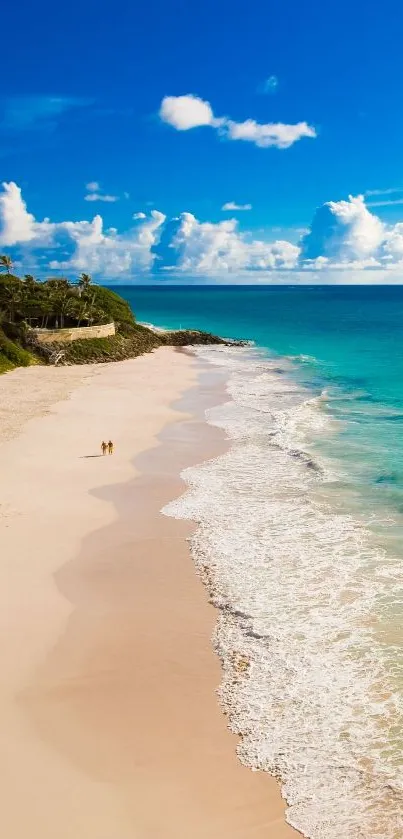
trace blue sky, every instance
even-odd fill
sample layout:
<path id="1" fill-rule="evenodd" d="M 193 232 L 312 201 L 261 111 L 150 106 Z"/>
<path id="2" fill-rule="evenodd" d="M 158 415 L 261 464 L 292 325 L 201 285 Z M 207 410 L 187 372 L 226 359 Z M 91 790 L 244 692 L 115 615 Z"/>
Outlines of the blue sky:
<path id="1" fill-rule="evenodd" d="M 144 273 L 176 277 L 176 270 L 198 275 L 221 273 L 220 256 L 202 258 L 203 242 L 211 251 L 214 232 L 225 241 L 214 247 L 222 253 L 230 246 L 230 258 L 221 260 L 236 276 L 235 234 L 242 245 L 283 241 L 297 246 L 321 205 L 333 202 L 325 231 L 319 231 L 323 249 L 301 247 L 304 259 L 322 258 L 329 263 L 301 265 L 301 256 L 289 251 L 278 259 L 256 247 L 250 259 L 241 251 L 239 275 L 295 270 L 339 270 L 339 264 L 367 272 L 381 271 L 400 261 L 399 222 L 403 219 L 402 116 L 399 99 L 403 72 L 402 34 L 403 11 L 399 2 L 340 2 L 333 6 L 312 0 L 306 4 L 248 0 L 161 3 L 71 3 L 65 8 L 49 2 L 6 4 L 3 17 L 2 65 L 10 70 L 0 78 L 0 154 L 1 182 L 17 184 L 28 211 L 39 224 L 46 217 L 60 226 L 44 236 L 43 228 L 21 239 L 6 232 L 1 241 L 4 249 L 43 272 L 50 263 L 64 271 L 88 268 L 105 277 L 109 272 L 135 278 Z M 114 244 L 94 241 L 87 267 L 85 254 L 74 255 L 80 230 L 66 227 L 67 222 L 91 221 L 96 213 L 102 215 L 104 231 L 113 226 L 124 237 L 115 249 L 115 263 L 102 259 L 101 249 L 111 252 Z M 173 119 L 161 119 L 163 98 L 188 95 L 210 104 L 215 124 L 176 128 L 178 101 L 174 101 Z M 303 134 L 286 147 L 257 145 L 257 126 L 305 124 L 316 136 Z M 362 249 L 350 244 L 367 238 L 374 226 L 357 204 L 349 221 L 341 204 L 351 196 L 365 195 L 365 212 L 382 220 L 383 232 Z M 252 140 L 233 136 L 247 120 L 252 120 Z M 118 271 L 117 260 L 129 238 L 125 271 Z M 9 202 L 3 209 L 3 231 L 9 215 L 21 211 Z M 149 256 L 137 259 L 142 237 L 148 238 Z M 232 231 L 213 226 L 234 218 L 238 221 Z M 251 206 L 250 210 L 221 210 L 226 203 Z M 153 209 L 167 217 L 164 221 L 148 218 Z M 196 217 L 199 227 L 191 226 L 184 212 Z M 147 214 L 142 235 L 143 220 L 132 218 L 135 213 Z M 166 226 L 170 224 L 175 239 L 168 241 Z M 87 184 L 98 184 L 97 189 L 85 190 Z"/>

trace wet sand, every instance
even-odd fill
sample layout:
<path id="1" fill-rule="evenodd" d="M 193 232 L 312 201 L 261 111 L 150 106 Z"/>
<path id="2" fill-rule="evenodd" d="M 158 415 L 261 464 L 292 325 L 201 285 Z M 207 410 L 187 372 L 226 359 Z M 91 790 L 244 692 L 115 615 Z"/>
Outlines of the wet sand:
<path id="1" fill-rule="evenodd" d="M 0 691 L 2 805 L 0 819 L 1 832 L 10 839 L 146 839 L 156 837 L 171 839 L 248 839 L 291 839 L 299 835 L 284 822 L 284 808 L 276 782 L 267 775 L 246 770 L 236 758 L 236 738 L 229 733 L 215 693 L 220 681 L 220 665 L 210 646 L 216 614 L 192 565 L 186 541 L 192 526 L 161 515 L 161 506 L 185 490 L 179 475 L 181 468 L 222 452 L 225 445 L 220 432 L 202 421 L 204 407 L 223 398 L 222 383 L 213 374 L 198 376 L 200 369 L 194 358 L 167 348 L 135 360 L 78 371 L 69 398 L 48 410 L 43 386 L 37 418 L 21 424 L 20 435 L 0 446 L 2 473 L 0 488 L 0 604 L 2 677 Z M 110 436 L 117 446 L 113 457 L 99 457 L 99 441 Z M 35 367 L 23 378 L 24 388 L 48 372 Z M 19 409 L 14 382 L 13 410 Z"/>

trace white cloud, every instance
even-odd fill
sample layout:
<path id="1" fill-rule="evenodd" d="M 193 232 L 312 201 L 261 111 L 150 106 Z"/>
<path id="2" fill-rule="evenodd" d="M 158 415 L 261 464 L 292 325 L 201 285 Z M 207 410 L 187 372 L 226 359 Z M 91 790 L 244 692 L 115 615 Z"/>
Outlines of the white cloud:
<path id="1" fill-rule="evenodd" d="M 36 242 L 42 246 L 48 245 L 52 238 L 54 226 L 46 218 L 41 222 L 36 222 L 35 217 L 27 211 L 26 204 L 22 197 L 21 190 L 15 182 L 6 182 L 2 184 L 3 190 L 0 194 L 0 246 L 11 246 Z"/>
<path id="2" fill-rule="evenodd" d="M 230 201 L 231 202 L 227 202 L 220 208 L 224 211 L 248 211 L 252 209 L 252 205 L 248 203 L 246 204 L 237 204 L 236 202 Z"/>
<path id="3" fill-rule="evenodd" d="M 230 140 L 242 140 L 251 142 L 261 148 L 274 147 L 285 149 L 304 137 L 313 138 L 317 136 L 315 129 L 306 122 L 300 122 L 296 124 L 272 123 L 260 124 L 251 118 L 239 123 L 226 117 L 215 117 L 210 103 L 191 94 L 180 96 L 167 96 L 162 101 L 159 113 L 161 119 L 181 131 L 203 126 L 209 126 L 217 129 L 220 135 Z"/>
<path id="4" fill-rule="evenodd" d="M 270 243 L 251 239 L 238 231 L 237 222 L 233 219 L 216 223 L 199 221 L 193 214 L 185 212 L 175 220 L 167 243 L 162 239 L 156 250 L 163 267 L 166 263 L 167 249 L 174 253 L 173 265 L 178 272 L 203 275 L 227 273 L 236 274 L 243 271 L 254 271 L 275 269 L 292 268 L 297 264 L 299 248 L 291 243 L 281 241 Z M 172 258 L 168 267 L 172 268 Z"/>
<path id="5" fill-rule="evenodd" d="M 146 217 L 143 224 L 122 234 L 117 233 L 113 227 L 104 232 L 102 216 L 96 215 L 92 222 L 64 222 L 63 227 L 75 244 L 75 249 L 70 259 L 61 261 L 53 260 L 50 264 L 49 268 L 58 269 L 84 271 L 112 278 L 124 275 L 132 275 L 135 271 L 144 272 L 151 268 L 154 258 L 152 251 L 152 247 L 157 240 L 159 229 L 165 221 L 165 215 L 153 209 L 149 218 Z"/>
<path id="6" fill-rule="evenodd" d="M 275 123 L 259 124 L 255 120 L 249 119 L 241 123 L 234 122 L 230 120 L 226 123 L 229 139 L 234 140 L 241 140 L 254 143 L 260 148 L 276 147 L 280 149 L 286 149 L 292 145 L 303 137 L 315 138 L 317 135 L 315 129 L 305 122 L 301 122 L 293 125 L 289 125 L 281 123 Z"/>
<path id="7" fill-rule="evenodd" d="M 13 182 L 8 183 L 2 183 L 3 191 L 0 196 L 0 214 L 2 222 L 2 228 L 0 236 L 0 244 L 4 246 L 11 246 L 21 242 L 28 242 L 35 238 L 35 221 L 34 216 L 27 211 L 26 206 L 21 194 L 21 189 Z"/>
<path id="8" fill-rule="evenodd" d="M 386 237 L 383 248 L 385 261 L 392 265 L 394 264 L 401 265 L 403 258 L 403 223 L 400 222 L 394 225 L 391 229 L 387 231 Z"/>
<path id="9" fill-rule="evenodd" d="M 402 198 L 390 200 L 383 200 L 367 202 L 367 206 L 370 207 L 383 207 L 388 206 L 399 205 L 403 204 L 403 196 Z"/>
<path id="10" fill-rule="evenodd" d="M 96 215 L 92 221 L 65 221 L 58 223 L 51 223 L 48 218 L 39 222 L 28 212 L 19 187 L 14 183 L 3 183 L 3 190 L 0 194 L 0 246 L 19 246 L 22 250 L 22 263 L 24 259 L 24 246 L 28 249 L 26 253 L 32 254 L 32 250 L 46 249 L 51 254 L 54 249 L 59 250 L 63 244 L 63 251 L 67 250 L 68 259 L 50 259 L 48 264 L 50 269 L 79 270 L 115 277 L 137 271 L 145 271 L 150 268 L 154 260 L 152 249 L 159 235 L 159 231 L 165 220 L 165 216 L 156 210 L 152 211 L 149 217 L 144 216 L 142 224 L 138 224 L 127 232 L 120 234 L 113 227 L 104 232 L 102 216 Z"/>
<path id="11" fill-rule="evenodd" d="M 366 198 L 374 198 L 377 200 L 371 200 L 367 202 L 367 207 L 383 207 L 399 205 L 403 204 L 403 187 L 388 187 L 390 188 L 372 189 L 367 190 L 364 194 Z M 395 198 L 388 198 L 384 196 L 391 196 L 399 194 L 400 193 L 401 197 Z"/>
<path id="12" fill-rule="evenodd" d="M 97 201 L 109 203 L 113 203 L 119 200 L 118 196 L 106 194 L 101 194 L 96 192 L 92 192 L 84 196 L 84 200 L 88 202 L 97 202 Z"/>
<path id="13" fill-rule="evenodd" d="M 95 181 L 92 181 L 86 184 L 86 189 L 88 194 L 84 195 L 84 200 L 88 202 L 98 202 L 113 203 L 119 200 L 119 196 L 108 194 L 106 194 L 101 191 L 101 186 L 99 182 Z"/>
<path id="14" fill-rule="evenodd" d="M 337 220 L 340 226 L 344 228 L 344 238 L 341 250 L 341 256 L 346 259 L 363 259 L 371 256 L 377 249 L 384 238 L 385 228 L 381 220 L 367 209 L 363 196 L 349 196 L 348 201 L 328 202 L 329 207 Z"/>
<path id="15" fill-rule="evenodd" d="M 365 197 L 376 196 L 382 196 L 397 193 L 403 191 L 403 187 L 389 187 L 391 188 L 379 189 L 369 189 L 364 192 Z"/>
<path id="16" fill-rule="evenodd" d="M 329 201 L 317 210 L 309 231 L 302 239 L 302 260 L 314 261 L 319 257 L 326 257 L 336 263 L 353 263 L 362 261 L 375 255 L 385 237 L 385 227 L 381 220 L 367 209 L 363 196 L 350 196 L 347 201 L 343 200 L 338 202 Z"/>
<path id="17" fill-rule="evenodd" d="M 276 230 L 263 229 L 259 234 L 240 230 L 236 218 L 226 219 L 219 222 L 201 221 L 188 211 L 169 221 L 159 210 L 135 213 L 129 230 L 122 232 L 113 227 L 105 229 L 102 217 L 98 213 L 92 220 L 52 222 L 48 219 L 39 222 L 28 211 L 18 186 L 14 182 L 4 184 L 0 196 L 0 246 L 17 248 L 16 257 L 22 266 L 28 262 L 32 271 L 35 251 L 41 251 L 40 262 L 47 258 L 48 269 L 70 272 L 88 271 L 96 277 L 113 280 L 158 276 L 194 277 L 201 281 L 300 282 L 401 282 L 403 278 L 403 222 L 388 226 L 367 208 L 363 196 L 351 196 L 346 200 L 328 202 L 317 210 L 309 229 L 297 245 L 283 237 L 273 241 Z M 276 234 L 286 236 L 286 232 L 279 229 Z"/>
<path id="18" fill-rule="evenodd" d="M 159 113 L 161 119 L 171 125 L 178 130 L 187 130 L 199 126 L 214 125 L 214 116 L 210 104 L 198 97 L 192 94 L 178 96 L 166 96 L 162 101 Z"/>

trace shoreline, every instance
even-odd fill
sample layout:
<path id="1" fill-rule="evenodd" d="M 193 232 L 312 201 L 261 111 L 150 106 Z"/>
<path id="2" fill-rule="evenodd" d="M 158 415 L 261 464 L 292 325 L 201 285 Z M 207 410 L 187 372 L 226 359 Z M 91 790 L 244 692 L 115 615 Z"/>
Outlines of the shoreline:
<path id="1" fill-rule="evenodd" d="M 216 400 L 220 384 L 197 383 L 197 361 L 185 354 L 165 349 L 144 357 L 85 371 L 85 381 L 55 411 L 30 423 L 9 445 L 22 458 L 22 472 L 16 476 L 15 501 L 21 495 L 18 480 L 31 465 L 33 442 L 42 485 L 62 476 L 68 485 L 54 501 L 53 514 L 69 525 L 67 544 L 56 559 L 52 546 L 59 545 L 60 529 L 45 535 L 32 511 L 32 500 L 22 496 L 27 508 L 10 516 L 6 541 L 23 573 L 28 563 L 21 543 L 30 539 L 29 583 L 18 604 L 29 608 L 22 616 L 10 613 L 7 629 L 12 632 L 8 663 L 18 698 L 1 696 L 11 725 L 5 732 L 13 756 L 11 776 L 5 786 L 4 830 L 11 839 L 24 839 L 27 831 L 44 839 L 69 839 L 78 835 L 100 839 L 142 837 L 265 837 L 288 839 L 300 835 L 284 822 L 284 807 L 276 781 L 263 773 L 254 773 L 242 766 L 235 755 L 236 737 L 229 732 L 215 693 L 221 679 L 221 665 L 211 646 L 211 634 L 218 615 L 190 559 L 186 539 L 197 526 L 160 515 L 161 507 L 187 489 L 178 474 L 184 467 L 223 452 L 222 433 L 208 425 L 202 417 L 206 400 Z M 116 454 L 110 464 L 113 471 L 109 483 L 89 485 L 87 470 L 94 482 L 105 464 L 88 453 L 78 467 L 67 459 L 60 465 L 53 444 L 64 426 L 66 446 L 73 413 L 83 446 L 88 435 L 97 435 L 93 403 L 89 417 L 84 414 L 96 392 L 105 410 L 111 410 L 111 381 L 121 378 L 121 398 L 128 408 L 136 375 L 141 371 L 139 386 L 149 390 L 153 366 L 172 378 L 148 407 L 143 393 L 136 394 L 132 426 L 125 415 Z M 80 539 L 70 531 L 78 524 L 83 531 Z M 46 441 L 50 449 L 50 462 L 40 445 Z M 143 426 L 153 423 L 151 436 Z M 140 437 L 133 452 L 133 436 Z M 55 574 L 57 593 L 50 581 Z M 24 529 L 17 526 L 25 514 Z M 32 610 L 32 590 L 37 601 Z M 16 809 L 22 799 L 27 806 Z"/>

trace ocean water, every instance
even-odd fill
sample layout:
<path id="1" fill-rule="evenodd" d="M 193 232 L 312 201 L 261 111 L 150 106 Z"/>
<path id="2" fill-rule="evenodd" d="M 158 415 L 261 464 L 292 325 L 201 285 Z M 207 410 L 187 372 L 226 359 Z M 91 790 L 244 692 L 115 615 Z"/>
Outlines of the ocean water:
<path id="1" fill-rule="evenodd" d="M 200 524 L 192 541 L 193 558 L 220 612 L 214 642 L 225 669 L 220 695 L 232 729 L 239 734 L 239 756 L 247 765 L 269 771 L 279 779 L 287 805 L 287 819 L 306 836 L 315 839 L 397 839 L 403 838 L 403 287 L 241 287 L 191 288 L 121 288 L 140 320 L 168 327 L 200 327 L 227 336 L 248 338 L 255 344 L 244 348 L 205 347 L 196 351 L 205 361 L 228 370 L 228 401 L 208 412 L 207 421 L 224 429 L 232 443 L 226 454 L 184 472 L 189 491 L 163 509 L 166 514 L 195 519 Z"/>

